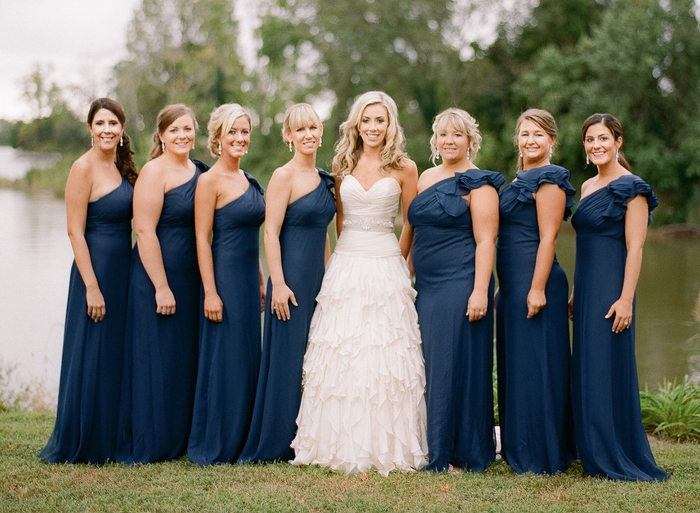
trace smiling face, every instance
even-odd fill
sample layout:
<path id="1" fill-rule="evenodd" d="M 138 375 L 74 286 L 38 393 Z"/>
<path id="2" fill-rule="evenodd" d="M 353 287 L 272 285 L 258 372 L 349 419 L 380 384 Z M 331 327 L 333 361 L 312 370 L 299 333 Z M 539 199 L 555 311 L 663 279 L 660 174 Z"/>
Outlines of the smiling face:
<path id="1" fill-rule="evenodd" d="M 456 129 L 450 124 L 448 124 L 436 134 L 436 146 L 444 162 L 456 162 L 466 157 L 467 151 L 470 145 L 469 137 L 462 130 Z"/>
<path id="2" fill-rule="evenodd" d="M 609 164 L 615 160 L 615 154 L 622 144 L 622 138 L 620 137 L 616 140 L 610 129 L 602 123 L 597 123 L 588 128 L 584 137 L 584 145 L 585 151 L 592 164 L 600 167 Z"/>
<path id="3" fill-rule="evenodd" d="M 548 134 L 540 125 L 529 119 L 525 119 L 520 125 L 518 131 L 518 147 L 523 157 L 523 169 L 538 167 L 549 164 L 549 156 L 550 150 L 554 145 L 556 140 Z"/>
<path id="4" fill-rule="evenodd" d="M 97 111 L 93 118 L 92 123 L 88 125 L 88 129 L 94 139 L 95 146 L 105 151 L 111 151 L 115 149 L 119 141 L 123 131 L 123 126 L 115 114 L 108 109 L 102 108 Z"/>
<path id="5" fill-rule="evenodd" d="M 190 116 L 185 114 L 179 117 L 162 132 L 159 135 L 161 140 L 165 145 L 166 153 L 171 153 L 177 155 L 187 155 L 192 148 L 195 136 L 195 126 L 194 119 Z"/>
<path id="6" fill-rule="evenodd" d="M 296 152 L 299 152 L 305 154 L 311 154 L 317 151 L 323 134 L 323 126 L 312 122 L 306 126 L 300 126 L 293 130 L 291 130 L 285 134 L 288 141 L 291 141 Z"/>
<path id="7" fill-rule="evenodd" d="M 387 130 L 389 121 L 387 108 L 381 104 L 371 104 L 365 108 L 362 114 L 358 128 L 359 133 L 365 147 L 370 148 L 381 148 L 385 143 Z"/>
<path id="8" fill-rule="evenodd" d="M 249 119 L 245 116 L 238 116 L 227 133 L 222 135 L 219 140 L 221 144 L 221 156 L 227 156 L 232 158 L 239 159 L 247 152 L 250 142 L 250 134 L 251 128 Z"/>

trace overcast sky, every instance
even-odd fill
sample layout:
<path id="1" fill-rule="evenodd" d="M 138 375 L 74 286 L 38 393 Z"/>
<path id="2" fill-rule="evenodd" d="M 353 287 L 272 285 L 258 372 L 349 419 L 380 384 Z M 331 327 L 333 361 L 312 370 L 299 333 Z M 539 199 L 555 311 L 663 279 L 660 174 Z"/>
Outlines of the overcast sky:
<path id="1" fill-rule="evenodd" d="M 102 82 L 109 74 L 110 68 L 125 55 L 126 27 L 139 0 L 0 0 L 0 118 L 9 119 L 25 118 L 32 114 L 22 99 L 21 79 L 31 73 L 37 63 L 50 63 L 54 69 L 52 77 L 59 85 L 78 84 L 86 80 Z"/>

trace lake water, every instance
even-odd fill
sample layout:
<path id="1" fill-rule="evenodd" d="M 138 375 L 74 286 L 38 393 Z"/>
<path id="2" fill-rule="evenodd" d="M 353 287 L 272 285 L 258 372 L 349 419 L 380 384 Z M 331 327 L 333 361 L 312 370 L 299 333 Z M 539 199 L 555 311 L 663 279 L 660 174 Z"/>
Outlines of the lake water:
<path id="1" fill-rule="evenodd" d="M 0 189 L 0 367 L 15 367 L 12 377 L 15 386 L 42 385 L 49 401 L 55 401 L 60 369 L 61 350 L 69 272 L 73 257 L 66 231 L 64 202 L 51 197 Z M 693 311 L 700 288 L 700 240 L 666 240 L 652 230 L 645 246 L 643 268 L 638 288 L 636 321 L 638 366 L 641 386 L 647 384 L 652 388 L 666 379 L 681 380 L 685 374 L 698 381 L 700 377 L 700 324 L 693 319 Z M 558 256 L 571 281 L 573 275 L 574 247 L 573 231 L 566 223 L 558 245 Z M 0 176 L 9 176 L 0 169 Z"/>

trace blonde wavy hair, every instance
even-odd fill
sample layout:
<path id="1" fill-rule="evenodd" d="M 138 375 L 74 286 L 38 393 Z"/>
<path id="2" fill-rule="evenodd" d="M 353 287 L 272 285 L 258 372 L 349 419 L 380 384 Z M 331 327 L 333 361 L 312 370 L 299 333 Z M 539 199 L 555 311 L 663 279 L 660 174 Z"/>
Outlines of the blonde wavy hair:
<path id="1" fill-rule="evenodd" d="M 333 166 L 337 175 L 342 178 L 350 174 L 356 165 L 363 150 L 363 143 L 359 133 L 359 127 L 365 108 L 371 105 L 380 104 L 386 108 L 388 113 L 388 123 L 384 146 L 381 152 L 381 162 L 380 173 L 386 173 L 391 169 L 399 169 L 403 168 L 408 157 L 404 150 L 405 140 L 403 131 L 398 121 L 398 109 L 392 98 L 384 92 L 378 91 L 370 91 L 359 96 L 353 103 L 347 120 L 340 125 L 340 137 L 335 146 L 336 155 L 333 160 Z"/>
<path id="2" fill-rule="evenodd" d="M 313 125 L 322 128 L 323 125 L 319 116 L 310 104 L 306 103 L 298 103 L 291 106 L 285 111 L 282 130 L 283 141 L 287 144 L 292 140 L 286 136 L 297 129 L 309 127 Z"/>
<path id="3" fill-rule="evenodd" d="M 556 146 L 558 131 L 556 122 L 552 114 L 545 110 L 535 108 L 527 110 L 521 114 L 517 121 L 514 139 L 514 143 L 517 150 L 519 148 L 518 141 L 520 129 L 523 122 L 527 120 L 531 121 L 538 125 L 544 132 L 553 139 L 552 150 Z M 523 170 L 523 157 L 518 155 L 518 171 Z"/>
<path id="4" fill-rule="evenodd" d="M 461 109 L 455 108 L 450 108 L 443 111 L 436 116 L 432 126 L 432 135 L 430 139 L 431 155 L 431 160 L 435 166 L 438 154 L 437 141 L 437 134 L 444 130 L 447 126 L 451 126 L 454 130 L 462 132 L 467 135 L 469 142 L 470 160 L 474 160 L 480 148 L 482 137 L 478 129 L 478 124 L 475 119 L 467 112 Z"/>
<path id="5" fill-rule="evenodd" d="M 207 126 L 208 134 L 208 148 L 212 156 L 216 157 L 220 156 L 219 147 L 219 140 L 223 134 L 228 133 L 235 122 L 240 117 L 245 117 L 248 121 L 249 125 L 252 129 L 251 117 L 242 106 L 236 103 L 228 103 L 218 107 L 212 112 Z"/>

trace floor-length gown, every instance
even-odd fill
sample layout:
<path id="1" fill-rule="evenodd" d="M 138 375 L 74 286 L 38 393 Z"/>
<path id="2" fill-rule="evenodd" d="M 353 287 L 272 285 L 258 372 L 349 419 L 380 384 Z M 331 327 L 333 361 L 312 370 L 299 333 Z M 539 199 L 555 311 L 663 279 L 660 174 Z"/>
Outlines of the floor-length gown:
<path id="1" fill-rule="evenodd" d="M 283 272 L 286 284 L 294 292 L 298 307 L 290 304 L 291 318 L 286 321 L 278 320 L 270 308 L 272 285 L 268 279 L 265 312 L 262 357 L 250 433 L 239 459 L 240 462 L 263 462 L 279 460 L 286 461 L 295 457 L 290 445 L 296 433 L 296 419 L 301 399 L 302 366 L 316 295 L 320 288 L 324 273 L 325 248 L 328 226 L 334 217 L 336 209 L 332 191 L 334 179 L 323 170 L 319 170 L 320 183 L 313 191 L 288 205 L 279 237 Z"/>
<path id="2" fill-rule="evenodd" d="M 407 471 L 422 468 L 426 463 L 426 444 L 425 377 L 419 330 L 414 302 L 415 296 L 407 266 L 394 233 L 394 221 L 402 189 L 393 177 L 383 177 L 366 191 L 354 176 L 347 175 L 341 185 L 344 218 L 343 229 L 326 270 L 311 325 L 307 351 L 304 357 L 303 395 L 297 420 L 298 430 L 292 445 L 296 453 L 294 464 L 315 464 L 350 473 L 366 471 L 373 467 L 385 476 L 393 469 Z"/>
<path id="3" fill-rule="evenodd" d="M 568 318 L 568 283 L 566 275 L 555 257 L 545 289 L 547 303 L 536 316 L 527 320 L 527 296 L 530 289 L 540 240 L 535 200 L 532 196 L 543 183 L 557 184 L 567 195 L 565 219 L 570 215 L 575 191 L 569 183 L 569 171 L 553 164 L 518 172 L 516 179 L 503 189 L 500 196 L 500 225 L 497 246 L 497 270 L 499 281 L 499 292 L 497 300 L 497 343 L 499 419 L 503 457 L 517 473 L 553 474 L 565 470 L 573 460 L 575 454 L 570 395 L 570 344 Z"/>
<path id="4" fill-rule="evenodd" d="M 122 183 L 111 192 L 88 204 L 85 231 L 85 236 L 94 272 L 105 302 L 105 315 L 103 321 L 95 322 L 87 315 L 86 287 L 74 261 L 71 270 L 65 325 L 56 423 L 51 437 L 39 456 L 49 463 L 89 463 L 98 464 L 115 460 L 121 377 L 121 367 L 131 251 L 131 226 L 133 186 L 123 177 Z"/>
<path id="5" fill-rule="evenodd" d="M 216 287 L 223 304 L 223 322 L 212 322 L 202 315 L 200 323 L 199 362 L 192 426 L 188 446 L 188 456 L 191 461 L 200 465 L 228 463 L 236 461 L 247 438 L 251 420 L 260 360 L 261 344 L 259 262 L 259 228 L 264 220 L 265 208 L 262 188 L 252 176 L 245 173 L 250 184 L 244 194 L 214 211 L 212 250 Z"/>
<path id="6" fill-rule="evenodd" d="M 625 215 L 628 201 L 640 194 L 646 198 L 650 213 L 659 204 L 649 185 L 637 176 L 626 174 L 581 200 L 572 220 L 576 233 L 576 257 L 574 281 L 572 384 L 572 398 L 578 454 L 585 472 L 594 476 L 603 476 L 616 480 L 663 480 L 669 475 L 656 465 L 642 424 L 634 342 L 634 315 L 630 327 L 618 333 L 612 332 L 613 318 L 604 319 L 610 307 L 619 298 L 622 290 L 627 253 L 625 235 Z"/>
<path id="7" fill-rule="evenodd" d="M 470 205 L 461 197 L 485 185 L 498 189 L 505 182 L 501 175 L 492 171 L 470 170 L 438 182 L 417 195 L 411 204 L 408 215 L 415 234 L 412 257 L 416 279 L 415 287 L 418 294 L 416 302 L 425 361 L 427 418 L 427 442 L 430 461 L 426 470 L 447 470 L 449 465 L 475 471 L 483 471 L 495 458 L 493 403 L 493 276 L 488 291 L 489 304 L 486 317 L 471 323 L 466 315 L 467 304 L 474 287 L 476 241 L 473 234 Z"/>
<path id="8" fill-rule="evenodd" d="M 196 160 L 196 171 L 191 179 L 165 193 L 161 215 L 156 230 L 168 283 L 176 302 L 176 312 L 171 315 L 156 314 L 155 289 L 142 263 L 137 243 L 133 252 L 126 328 L 124 366 L 117 459 L 128 464 L 167 461 L 178 457 L 186 452 L 191 425 L 197 368 L 200 309 L 200 277 L 197 260 L 194 226 L 194 194 L 198 177 L 208 166 Z"/>

